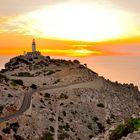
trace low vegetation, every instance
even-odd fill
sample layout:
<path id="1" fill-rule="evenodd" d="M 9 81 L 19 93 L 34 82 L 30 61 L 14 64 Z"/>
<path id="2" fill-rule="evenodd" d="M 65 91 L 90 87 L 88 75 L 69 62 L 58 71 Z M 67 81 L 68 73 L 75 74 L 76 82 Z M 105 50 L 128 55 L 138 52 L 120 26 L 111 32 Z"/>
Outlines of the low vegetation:
<path id="1" fill-rule="evenodd" d="M 14 86 L 19 85 L 23 85 L 23 81 L 19 79 L 12 79 L 11 81 L 13 82 L 11 84 Z"/>
<path id="2" fill-rule="evenodd" d="M 4 128 L 2 131 L 4 132 L 2 133 L 8 134 L 12 133 L 11 132 L 10 128 L 8 127 Z"/>
<path id="3" fill-rule="evenodd" d="M 0 106 L 0 115 L 3 111 L 4 107 L 1 105 Z"/>
<path id="4" fill-rule="evenodd" d="M 55 73 L 55 71 L 51 70 L 47 73 L 47 75 L 51 75 Z"/>
<path id="5" fill-rule="evenodd" d="M 110 136 L 109 140 L 118 140 L 122 138 L 124 135 L 126 137 L 128 134 L 138 130 L 140 127 L 140 118 L 133 118 L 129 119 L 126 123 L 122 124 L 121 124 L 114 130 L 112 132 Z"/>
<path id="6" fill-rule="evenodd" d="M 30 86 L 30 88 L 35 89 L 37 89 L 37 85 L 33 84 Z"/>
<path id="7" fill-rule="evenodd" d="M 28 72 L 20 72 L 20 74 L 19 72 L 17 76 L 22 77 L 32 77 L 32 75 Z"/>
<path id="8" fill-rule="evenodd" d="M 103 108 L 104 108 L 104 104 L 102 103 L 98 103 L 97 106 Z"/>
<path id="9" fill-rule="evenodd" d="M 0 75 L 0 82 L 4 80 L 7 81 L 8 81 L 8 79 L 5 75 L 1 74 Z"/>
<path id="10" fill-rule="evenodd" d="M 14 136 L 15 140 L 24 140 L 24 138 L 19 135 L 14 134 Z"/>
<path id="11" fill-rule="evenodd" d="M 68 96 L 66 94 L 62 93 L 61 92 L 60 99 L 68 99 Z"/>
<path id="12" fill-rule="evenodd" d="M 80 64 L 80 62 L 81 61 L 77 60 L 72 61 L 77 64 Z"/>
<path id="13" fill-rule="evenodd" d="M 14 122 L 16 123 L 11 123 L 10 125 L 10 129 L 11 129 L 16 133 L 19 127 L 20 127 L 18 122 Z"/>
<path id="14" fill-rule="evenodd" d="M 54 84 L 56 84 L 60 82 L 60 79 L 56 79 L 58 80 L 54 81 Z"/>
<path id="15" fill-rule="evenodd" d="M 53 134 L 49 133 L 50 132 L 45 132 L 41 138 L 39 139 L 42 140 L 53 140 Z"/>

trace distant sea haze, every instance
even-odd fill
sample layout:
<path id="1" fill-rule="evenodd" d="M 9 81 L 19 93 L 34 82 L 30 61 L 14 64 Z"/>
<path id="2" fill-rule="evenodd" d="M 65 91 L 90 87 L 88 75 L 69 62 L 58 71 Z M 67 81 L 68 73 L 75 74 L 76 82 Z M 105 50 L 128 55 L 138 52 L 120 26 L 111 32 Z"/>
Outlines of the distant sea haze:
<path id="1" fill-rule="evenodd" d="M 101 76 L 103 76 L 107 79 L 109 79 L 112 81 L 117 81 L 121 83 L 133 83 L 133 84 L 138 86 L 140 90 L 140 57 L 136 56 L 102 56 L 84 57 L 63 57 L 65 56 L 60 57 L 52 56 L 54 58 L 58 58 L 62 59 L 71 60 L 77 59 L 83 64 L 85 64 L 86 63 L 88 67 L 89 68 L 96 72 Z M 0 69 L 4 68 L 4 64 L 9 61 L 10 57 L 11 58 L 15 56 L 0 56 Z"/>

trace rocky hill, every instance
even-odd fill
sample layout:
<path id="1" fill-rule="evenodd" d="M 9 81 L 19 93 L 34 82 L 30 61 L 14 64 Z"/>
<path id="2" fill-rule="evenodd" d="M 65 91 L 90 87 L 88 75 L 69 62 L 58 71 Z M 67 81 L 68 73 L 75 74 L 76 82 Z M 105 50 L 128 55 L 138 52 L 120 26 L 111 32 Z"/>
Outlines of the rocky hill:
<path id="1" fill-rule="evenodd" d="M 0 75 L 0 140 L 117 140 L 121 139 L 123 140 L 130 139 L 135 140 L 139 139 L 139 131 L 137 131 L 140 125 L 139 115 L 140 109 L 140 93 L 137 87 L 132 84 L 121 84 L 117 82 L 114 83 L 105 79 L 89 69 L 85 65 L 81 65 L 78 60 L 70 61 L 55 59 L 51 59 L 50 57 L 34 58 L 27 58 L 23 56 L 19 56 L 12 59 L 5 65 L 5 69 L 1 70 Z M 4 120 L 7 116 L 11 116 L 11 119 Z M 132 128 L 135 127 L 135 129 L 128 131 L 128 128 Z M 131 118 L 138 118 L 132 120 L 128 123 Z"/>

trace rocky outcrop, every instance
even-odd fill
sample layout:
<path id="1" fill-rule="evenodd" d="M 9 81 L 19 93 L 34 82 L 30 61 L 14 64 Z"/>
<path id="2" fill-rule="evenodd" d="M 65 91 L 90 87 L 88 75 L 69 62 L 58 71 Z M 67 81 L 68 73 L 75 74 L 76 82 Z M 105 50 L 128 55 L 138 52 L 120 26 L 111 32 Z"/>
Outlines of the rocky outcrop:
<path id="1" fill-rule="evenodd" d="M 117 125 L 134 116 L 138 116 L 140 111 L 139 107 L 140 105 L 140 94 L 137 87 L 132 84 L 121 84 L 117 82 L 114 83 L 101 77 L 95 72 L 92 71 L 85 66 L 80 64 L 80 62 L 76 60 L 74 61 L 70 61 L 54 59 L 50 59 L 49 57 L 45 57 L 41 59 L 34 59 L 30 60 L 23 57 L 24 56 L 20 56 L 10 60 L 10 62 L 6 64 L 6 70 L 1 71 L 1 75 L 3 75 L 3 79 L 1 81 L 0 106 L 3 106 L 0 111 L 0 116 L 5 116 L 11 113 L 16 112 L 21 106 L 24 94 L 26 94 L 31 90 L 44 89 L 34 93 L 32 96 L 32 100 L 30 108 L 26 112 L 19 116 L 13 119 L 6 122 L 1 123 L 0 132 L 2 139 L 15 140 L 19 139 L 30 140 L 42 140 L 46 139 L 51 140 L 55 139 L 62 140 L 109 140 L 109 137 L 112 130 L 116 128 Z M 9 105 L 13 105 L 14 109 L 9 110 Z M 9 80 L 6 83 L 4 77 Z M 133 135 L 128 135 L 128 137 L 132 137 Z M 8 90 L 3 90 L 6 88 Z"/>

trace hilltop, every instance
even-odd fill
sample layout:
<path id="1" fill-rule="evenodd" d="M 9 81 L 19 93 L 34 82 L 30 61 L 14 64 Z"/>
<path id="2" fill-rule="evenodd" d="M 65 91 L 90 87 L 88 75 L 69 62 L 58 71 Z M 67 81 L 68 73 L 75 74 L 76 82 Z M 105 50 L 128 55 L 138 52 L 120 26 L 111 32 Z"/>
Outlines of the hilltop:
<path id="1" fill-rule="evenodd" d="M 0 130 L 0 139 L 5 140 L 51 140 L 55 139 L 62 140 L 115 140 L 119 139 L 112 134 L 112 132 L 118 125 L 123 123 L 132 118 L 139 118 L 140 106 L 140 93 L 137 87 L 132 84 L 121 84 L 117 82 L 112 82 L 99 75 L 95 72 L 91 70 L 85 65 L 80 64 L 79 60 L 69 61 L 58 59 L 51 59 L 50 56 L 37 58 L 28 58 L 24 56 L 17 56 L 5 64 L 5 69 L 1 70 L 0 75 L 0 119 L 16 113 L 19 109 L 20 110 L 15 116 L 5 121 L 1 119 Z M 130 138 L 138 137 L 139 131 L 136 134 L 134 133 L 127 132 L 124 134 Z M 125 140 L 125 136 L 121 139 Z"/>

